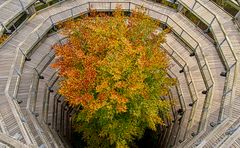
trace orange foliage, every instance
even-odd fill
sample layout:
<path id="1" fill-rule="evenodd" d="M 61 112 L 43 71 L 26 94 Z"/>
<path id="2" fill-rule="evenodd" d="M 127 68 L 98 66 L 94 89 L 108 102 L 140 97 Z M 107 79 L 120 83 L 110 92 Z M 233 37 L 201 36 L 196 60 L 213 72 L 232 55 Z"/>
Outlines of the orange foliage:
<path id="1" fill-rule="evenodd" d="M 54 47 L 58 56 L 57 62 L 52 66 L 60 69 L 59 75 L 66 79 L 61 84 L 61 88 L 59 92 L 64 95 L 71 105 L 82 105 L 86 107 L 91 104 L 92 100 L 97 97 L 101 100 L 113 99 L 117 101 L 118 107 L 117 105 L 118 110 L 124 112 L 126 109 L 127 98 L 140 93 L 145 97 L 149 97 L 149 89 L 144 83 L 144 81 L 148 76 L 142 73 L 147 69 L 158 68 L 166 69 L 168 65 L 167 59 L 164 52 L 159 50 L 159 44 L 165 40 L 163 37 L 153 33 L 146 34 L 146 30 L 143 31 L 135 29 L 145 29 L 149 27 L 151 30 L 156 22 L 147 24 L 150 26 L 135 27 L 144 24 L 138 21 L 140 20 L 144 20 L 148 21 L 148 17 L 136 11 L 133 12 L 131 17 L 126 20 L 121 10 L 119 8 L 114 14 L 114 20 L 105 14 L 97 15 L 95 11 L 92 11 L 92 16 L 84 18 L 78 21 L 69 21 L 63 25 L 63 34 L 69 36 L 69 40 L 67 44 L 61 45 L 57 45 Z M 122 88 L 129 88 L 125 91 L 127 95 L 123 96 L 114 90 Z M 131 71 L 123 81 L 123 72 Z M 132 63 L 134 58 L 137 63 Z M 147 38 L 148 44 L 144 43 Z M 133 67 L 137 64 L 138 64 L 138 68 Z M 147 49 L 144 45 L 149 46 Z M 107 22 L 110 25 L 106 25 Z"/>
<path id="2" fill-rule="evenodd" d="M 160 100 L 159 96 L 167 95 L 170 87 L 176 82 L 167 76 L 167 69 L 169 66 L 169 61 L 165 53 L 159 49 L 159 45 L 165 41 L 165 34 L 169 31 L 163 31 L 160 33 L 156 33 L 159 23 L 154 21 L 144 14 L 141 10 L 132 12 L 131 17 L 126 17 L 120 9 L 117 9 L 111 17 L 104 14 L 98 15 L 94 10 L 92 16 L 84 17 L 76 21 L 71 20 L 63 24 L 63 34 L 69 37 L 68 43 L 61 45 L 54 46 L 58 58 L 52 67 L 59 68 L 59 75 L 65 79 L 59 84 L 61 85 L 59 93 L 63 95 L 72 106 L 83 106 L 83 110 L 77 114 L 77 121 L 82 122 L 79 125 L 79 130 L 84 132 L 84 138 L 94 142 L 98 141 L 99 136 L 95 133 L 100 133 L 101 137 L 108 135 L 111 143 L 124 144 L 118 140 L 126 139 L 131 140 L 141 135 L 146 127 L 156 130 L 156 124 L 163 124 L 163 119 L 159 115 L 166 117 L 169 111 L 169 102 Z M 99 123 L 99 129 L 95 129 L 90 126 Z M 120 117 L 124 119 L 119 121 Z M 119 132 L 120 126 L 122 128 Z"/>

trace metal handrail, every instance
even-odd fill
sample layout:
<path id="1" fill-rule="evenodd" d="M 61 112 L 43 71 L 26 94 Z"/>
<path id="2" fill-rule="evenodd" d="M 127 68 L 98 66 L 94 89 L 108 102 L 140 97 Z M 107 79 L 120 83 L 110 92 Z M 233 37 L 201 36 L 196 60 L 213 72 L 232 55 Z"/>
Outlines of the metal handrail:
<path id="1" fill-rule="evenodd" d="M 188 45 L 193 48 L 193 53 L 196 53 L 197 48 L 201 49 L 200 50 L 200 52 L 204 60 L 204 66 L 203 64 L 201 69 L 200 67 L 200 70 L 202 74 L 204 81 L 205 85 L 209 86 L 207 88 L 207 90 L 208 92 L 205 99 L 204 104 L 204 108 L 201 116 L 201 120 L 202 119 L 206 120 L 205 119 L 207 115 L 207 109 L 209 108 L 210 100 L 212 96 L 212 90 L 214 83 L 212 75 L 209 68 L 208 63 L 207 63 L 204 55 L 200 45 L 199 44 L 188 32 L 185 32 L 185 31 L 182 27 L 178 25 L 178 23 L 174 21 L 171 17 L 167 16 L 164 13 L 163 15 L 167 17 L 165 21 L 163 21 L 167 24 L 169 19 L 170 20 L 173 21 L 178 27 L 182 29 L 182 33 L 181 31 L 180 36 L 181 38 L 184 32 L 185 33 L 189 35 L 193 40 L 194 41 L 195 41 L 197 45 L 194 47 L 189 44 Z M 209 83 L 205 76 L 204 78 L 204 73 L 203 68 L 206 67 L 209 76 L 210 84 L 207 83 Z M 201 122 L 199 125 L 198 129 L 197 134 L 202 130 L 203 126 L 200 126 L 201 124 L 205 124 L 204 126 L 206 126 L 206 124 L 205 122 Z M 198 55 L 196 55 L 197 60 L 199 64 L 200 65 L 201 65 L 201 61 L 198 59 Z M 154 11 L 156 10 L 151 10 L 147 8 L 149 11 L 153 11 L 159 14 L 163 14 L 159 12 Z M 173 30 L 177 35 L 178 33 Z M 138 5 L 138 6 L 143 7 L 143 6 Z"/>
<path id="2" fill-rule="evenodd" d="M 200 4 L 203 7 L 209 12 L 210 12 L 212 16 L 213 14 L 213 18 L 211 22 L 209 23 L 206 21 L 200 16 L 196 13 L 193 14 L 197 15 L 200 19 L 201 17 L 205 23 L 209 25 L 209 29 L 213 31 L 211 32 L 214 32 L 212 25 L 212 24 L 216 19 L 216 21 L 220 28 L 223 34 L 224 38 L 222 41 L 218 41 L 218 40 L 215 34 L 213 33 L 214 38 L 217 44 L 217 48 L 220 48 L 220 50 L 218 50 L 220 53 L 224 63 L 225 68 L 227 73 L 230 73 L 231 69 L 235 69 L 232 71 L 236 71 L 233 73 L 236 73 L 237 68 L 236 70 L 237 59 L 238 59 L 236 55 L 233 51 L 233 48 L 231 44 L 230 43 L 229 39 L 226 34 L 225 30 L 219 20 L 218 17 L 205 6 L 197 0 L 196 0 L 192 8 L 189 8 L 187 5 L 183 4 L 183 3 L 185 3 L 180 0 L 178 0 L 182 2 L 182 3 L 185 7 L 190 9 L 193 13 L 194 12 L 193 7 L 194 9 L 194 5 L 196 5 L 196 3 Z M 229 78 L 229 74 L 227 74 L 227 75 L 226 83 L 224 83 L 228 85 L 224 88 L 224 90 L 222 98 L 219 112 L 218 121 L 216 122 L 221 122 L 225 119 L 223 119 L 224 109 L 224 105 L 226 94 L 231 93 L 231 99 L 233 96 L 232 97 L 233 93 L 232 92 L 233 88 L 233 84 L 232 82 L 232 86 L 230 82 L 229 81 L 228 83 Z M 227 61 L 226 57 L 224 56 L 222 47 L 221 47 L 225 41 L 226 41 L 229 47 L 230 47 L 230 51 L 235 61 L 234 62 L 232 65 L 230 65 L 231 63 Z M 235 75 L 233 81 L 236 81 Z M 229 83 L 230 83 L 230 88 L 228 88 L 229 86 L 228 87 Z M 229 91 L 230 90 L 232 91 Z"/>
<path id="3" fill-rule="evenodd" d="M 21 62 L 19 62 L 16 60 L 20 58 L 17 58 L 19 56 L 19 52 L 17 51 L 22 51 L 20 47 L 21 47 L 26 40 L 25 40 L 21 43 L 20 44 L 18 48 L 17 48 L 16 59 L 15 57 L 14 68 L 15 66 L 14 70 L 15 69 L 14 71 L 18 73 L 16 74 L 18 74 L 16 83 L 13 96 L 11 97 L 15 98 L 16 98 L 16 97 L 18 90 L 19 83 L 20 81 L 23 68 L 23 63 L 24 65 L 25 60 L 27 57 L 25 53 L 21 52 L 22 53 Z M 23 124 L 23 125 L 25 128 L 25 130 L 29 131 L 27 130 L 29 129 L 24 126 L 27 126 Z M 36 42 L 33 43 L 35 44 L 31 46 L 30 48 L 31 48 L 35 45 L 36 45 Z M 18 112 L 20 117 L 22 116 L 20 112 L 20 111 Z M 38 34 L 38 38 L 37 42 L 38 42 L 40 38 L 39 39 L 39 35 Z M 48 20 L 46 19 L 44 22 L 45 22 Z M 18 63 L 20 65 L 17 65 L 17 61 Z M 26 132 L 28 133 L 30 132 Z"/>
<path id="4" fill-rule="evenodd" d="M 41 39 L 41 37 L 45 35 L 48 31 L 52 27 L 57 23 L 60 21 L 64 21 L 70 17 L 74 18 L 75 17 L 79 15 L 79 10 L 75 15 L 74 10 L 74 9 L 79 8 L 83 6 L 88 6 L 84 8 L 90 8 L 90 5 L 96 3 L 109 3 L 110 8 L 104 9 L 102 10 L 113 10 L 111 4 L 128 4 L 128 8 L 122 10 L 126 10 L 131 11 L 131 6 L 140 6 L 140 5 L 135 3 L 129 2 L 89 2 L 80 5 L 58 13 L 50 16 L 36 28 L 32 31 L 28 37 L 23 41 L 17 49 L 18 50 L 23 49 L 27 49 L 23 52 L 26 53 L 22 55 L 22 61 L 19 66 L 19 71 L 21 75 L 22 67 L 25 58 L 29 58 L 27 56 L 30 51 L 31 51 L 32 47 L 36 45 Z M 167 15 L 157 11 L 144 7 L 144 8 L 148 9 L 148 13 L 153 12 L 161 15 L 167 18 L 163 22 L 167 24 L 170 21 L 174 22 L 174 25 L 176 25 L 183 30 L 181 31 L 183 32 L 179 33 L 181 38 L 183 38 L 183 34 L 187 35 L 195 42 L 196 46 L 194 48 L 191 44 L 192 49 L 193 47 L 193 52 L 196 53 L 196 50 L 199 49 L 202 51 L 202 50 L 198 42 L 176 22 L 172 18 Z M 61 18 L 61 20 L 59 20 L 55 21 L 54 18 L 55 16 L 60 14 L 63 13 L 68 12 L 69 10 L 69 16 L 65 18 Z M 210 73 L 209 76 L 211 76 L 211 74 L 207 63 L 205 62 L 206 63 L 202 66 L 206 67 L 208 72 Z M 30 45 L 30 46 L 26 43 L 27 44 L 22 44 L 28 40 L 31 40 L 33 44 Z M 38 29 L 39 31 L 42 26 L 44 28 L 44 32 L 39 33 L 38 31 Z M 15 89 L 16 91 L 14 92 L 17 92 L 18 86 L 19 81 L 18 80 Z M 17 61 L 15 61 L 14 66 L 15 68 L 17 65 Z M 22 76 L 20 75 L 19 74 L 18 79 Z M 87 10 L 86 10 L 81 13 L 86 12 L 87 12 Z M 26 46 L 28 47 L 23 47 L 22 49 L 22 46 Z M 209 88 L 211 88 L 211 85 L 209 85 Z M 210 79 L 211 82 L 212 78 L 212 76 Z M 203 59 L 205 60 L 205 56 Z M 176 30 L 175 33 L 177 33 Z"/>
<path id="5" fill-rule="evenodd" d="M 186 137 L 187 133 L 188 130 L 190 125 L 193 118 L 193 117 L 195 110 L 196 106 L 195 103 L 198 99 L 198 97 L 196 95 L 196 90 L 194 85 L 193 84 L 192 78 L 188 67 L 184 59 L 168 45 L 169 47 L 172 51 L 173 52 L 169 52 L 165 47 L 161 45 L 162 49 L 164 49 L 167 53 L 167 54 L 173 58 L 174 62 L 178 64 L 182 69 L 184 73 L 184 75 L 188 88 L 193 104 L 193 106 L 190 113 L 188 120 L 187 127 L 185 130 L 184 136 L 182 141 L 184 141 Z M 184 63 L 184 65 L 180 64 L 179 60 L 178 60 L 172 55 L 176 54 L 178 58 L 182 60 Z M 193 88 L 189 86 L 192 85 L 193 87 Z M 167 44 L 166 42 L 165 44 Z M 185 107 L 186 109 L 186 106 Z"/>
<path id="6" fill-rule="evenodd" d="M 50 51 L 42 57 L 42 58 L 39 62 L 33 69 L 34 70 L 33 73 L 33 78 L 31 86 L 29 93 L 30 95 L 28 100 L 32 100 L 33 102 L 33 106 L 31 106 L 32 109 L 30 110 L 33 112 L 35 112 L 36 101 L 37 97 L 36 99 L 37 90 L 39 82 L 39 79 L 44 78 L 42 75 L 42 73 L 53 59 L 55 56 L 55 54 L 50 56 L 49 56 L 53 51 L 53 47 L 51 47 Z M 48 57 L 49 58 L 46 63 L 45 62 L 43 67 L 42 67 L 39 66 L 43 63 L 42 62 Z M 59 43 L 66 38 L 63 38 L 57 41 L 57 43 Z M 30 109 L 30 107 L 29 105 L 27 108 Z M 40 69 L 38 68 L 40 67 Z M 33 93 L 33 97 L 32 95 Z"/>
<path id="7" fill-rule="evenodd" d="M 35 143 L 33 144 L 37 143 L 35 142 L 32 134 L 30 133 L 28 128 L 26 124 L 20 123 L 21 128 L 20 128 L 23 133 L 24 139 L 26 140 L 27 144 L 30 144 Z M 17 102 L 13 102 L 14 108 L 16 109 L 16 113 L 19 118 L 24 118 L 24 117 L 21 111 L 20 112 L 20 107 L 15 103 Z M 14 94 L 12 95 L 9 94 L 9 87 L 10 86 L 6 87 L 7 95 L 9 99 L 13 99 L 8 101 L 11 101 L 15 99 L 15 92 L 17 87 L 15 86 L 14 90 Z M 9 75 L 12 76 L 13 76 L 14 72 L 18 73 L 17 74 L 18 79 L 21 75 L 21 74 L 15 66 L 14 67 L 11 71 Z M 19 50 L 17 50 L 16 53 L 14 60 L 16 61 L 19 57 Z M 7 85 L 10 85 L 12 80 L 12 77 L 10 77 L 10 79 Z M 22 63 L 23 59 L 22 57 L 20 63 Z M 18 82 L 17 80 L 16 84 Z"/>
<path id="8" fill-rule="evenodd" d="M 180 118 L 181 118 L 181 120 L 176 133 L 174 134 L 176 134 L 173 141 L 173 144 L 174 146 L 180 134 L 180 128 L 182 128 L 181 125 L 183 124 L 183 120 L 185 116 L 186 108 L 185 102 L 183 96 L 182 90 L 180 85 L 178 81 L 175 87 L 177 92 L 178 98 L 180 104 L 181 110 L 182 108 L 183 113 Z M 178 78 L 177 77 L 171 69 L 168 69 L 168 70 L 174 78 Z M 177 120 L 177 119 L 178 118 L 174 119 Z M 175 122 L 176 124 L 176 121 Z M 170 142 L 171 144 L 171 141 Z"/>
<path id="9" fill-rule="evenodd" d="M 54 95 L 53 107 L 52 118 L 52 127 L 53 129 L 57 129 L 57 113 L 55 112 L 58 112 L 58 102 L 60 101 L 58 101 L 61 97 L 61 95 L 57 93 Z"/>
<path id="10" fill-rule="evenodd" d="M 21 63 L 19 68 L 20 70 L 21 71 L 17 71 L 18 75 L 17 84 L 19 84 L 15 86 L 18 86 L 19 85 L 21 77 L 23 67 L 24 61 L 25 63 L 25 58 L 26 58 L 24 54 L 22 52 L 21 54 L 23 55 L 20 63 Z M 33 110 L 32 108 L 32 111 L 29 109 L 30 105 L 29 99 L 27 103 L 27 108 L 31 113 L 35 113 L 35 109 Z M 19 87 L 15 87 L 13 98 L 15 98 L 16 100 L 17 92 Z M 38 84 L 39 83 L 39 79 L 38 78 L 36 83 Z M 37 71 L 36 68 L 35 70 Z M 21 51 L 20 49 L 19 51 Z M 36 91 L 35 89 L 34 91 Z M 22 114 L 21 116 L 23 116 Z M 36 88 L 37 90 L 37 87 Z M 45 140 L 46 142 L 46 139 Z"/>
<path id="11" fill-rule="evenodd" d="M 42 112 L 44 113 L 42 117 L 43 117 L 45 123 L 48 124 L 48 117 L 49 103 L 50 93 L 52 89 L 52 88 L 59 79 L 59 76 L 57 75 L 58 73 L 58 71 L 55 71 L 51 77 L 45 84 L 46 96 L 45 94 L 44 100 Z M 54 82 L 51 82 L 52 81 Z"/>
<path id="12" fill-rule="evenodd" d="M 224 42 L 225 41 L 227 41 L 228 46 L 229 45 L 231 52 L 236 60 L 236 55 L 234 53 L 232 49 L 232 47 L 228 38 L 227 38 L 225 30 L 222 25 L 219 21 L 218 17 L 210 10 L 205 6 L 197 0 L 195 0 L 195 2 L 192 8 L 190 8 L 185 4 L 184 3 L 182 0 L 177 0 L 180 1 L 181 1 L 183 5 L 187 8 L 188 8 L 193 12 L 195 11 L 193 10 L 194 6 L 198 3 L 199 4 L 207 10 L 213 17 L 213 18 L 210 23 L 205 20 L 199 15 L 196 13 L 193 14 L 197 15 L 200 19 L 201 17 L 203 22 L 204 20 L 204 23 L 209 25 L 210 28 L 208 29 L 212 29 L 212 24 L 216 19 L 216 21 L 218 24 L 223 33 L 224 37 L 224 39 L 220 42 L 219 43 L 220 47 Z M 214 37 L 216 41 L 218 39 L 216 38 L 215 34 L 213 34 L 215 37 Z M 222 58 L 224 58 L 223 56 Z M 226 61 L 225 59 L 224 61 Z M 225 66 L 227 66 L 226 64 Z"/>
<path id="13" fill-rule="evenodd" d="M 210 72 L 209 67 L 206 62 L 204 55 L 199 45 L 198 43 L 195 49 L 200 48 L 200 52 L 203 58 L 205 63 L 202 65 L 201 66 L 201 62 L 199 58 L 198 54 L 196 54 L 196 58 L 200 69 L 200 71 L 202 74 L 204 82 L 205 85 L 207 90 L 208 90 L 208 93 L 205 99 L 205 103 L 204 107 L 206 108 L 205 110 L 204 108 L 202 114 L 201 119 L 203 119 L 205 115 L 206 118 L 206 112 L 207 114 L 206 110 L 209 107 L 209 104 L 210 100 L 212 93 L 211 95 L 213 84 L 213 80 Z M 203 68 L 207 68 L 208 73 L 209 72 L 208 74 L 210 78 L 210 84 L 207 83 L 209 83 L 207 79 L 203 70 Z M 199 124 L 198 130 L 197 133 L 199 133 L 202 127 L 200 125 L 203 123 Z M 182 33 L 181 34 L 182 36 Z"/>
<path id="14" fill-rule="evenodd" d="M 179 81 L 177 80 L 178 81 L 176 87 L 179 100 L 181 108 L 185 111 L 186 110 L 186 106 L 185 102 L 183 98 L 183 95 L 181 87 L 179 84 Z M 175 78 L 177 78 L 176 74 L 173 73 L 171 69 L 168 69 L 170 72 L 174 77 Z"/>
<path id="15" fill-rule="evenodd" d="M 235 85 L 237 72 L 237 67 L 238 63 L 237 62 L 237 58 L 230 43 L 230 42 L 222 25 L 219 21 L 217 17 L 214 13 L 214 17 L 215 16 L 211 22 L 212 22 L 216 19 L 217 23 L 222 31 L 224 36 L 224 38 L 220 43 L 218 40 L 215 34 L 213 33 L 214 38 L 216 42 L 217 46 L 220 50 L 217 51 L 219 51 L 224 65 L 226 69 L 227 74 L 226 76 L 227 78 L 224 85 L 224 88 L 220 106 L 217 122 L 217 125 L 222 122 L 226 119 L 231 116 L 232 112 L 231 114 L 232 109 L 228 107 L 228 108 L 225 107 L 225 105 L 226 95 L 228 98 L 229 104 L 232 104 L 232 99 L 234 94 L 233 90 L 234 92 L 233 86 Z M 223 48 L 221 47 L 224 42 L 225 42 L 225 40 L 230 48 L 230 51 L 233 56 L 234 60 L 235 60 L 233 64 L 231 66 L 230 64 L 227 60 L 223 53 L 224 50 L 222 50 Z M 209 25 L 209 29 L 213 32 L 214 32 L 213 30 L 212 23 L 210 23 L 210 24 L 207 22 L 200 16 L 196 13 L 190 8 L 182 2 L 182 3 L 185 7 L 190 9 L 190 11 L 194 12 L 194 13 L 197 17 L 202 18 L 204 23 Z M 225 108 L 228 109 L 230 111 L 228 115 L 226 111 L 225 113 Z M 229 83 L 231 75 L 233 75 L 233 80 L 230 82 Z M 200 5 L 202 6 L 206 9 L 207 9 L 204 5 Z M 226 114 L 226 118 L 224 118 L 224 114 Z M 211 14 L 212 14 L 210 10 L 208 10 Z M 204 133 L 202 132 L 200 135 L 201 135 Z M 196 137 L 199 138 L 199 137 L 200 136 Z M 231 93 L 230 95 L 228 94 Z M 178 0 L 180 1 L 182 0 Z"/>

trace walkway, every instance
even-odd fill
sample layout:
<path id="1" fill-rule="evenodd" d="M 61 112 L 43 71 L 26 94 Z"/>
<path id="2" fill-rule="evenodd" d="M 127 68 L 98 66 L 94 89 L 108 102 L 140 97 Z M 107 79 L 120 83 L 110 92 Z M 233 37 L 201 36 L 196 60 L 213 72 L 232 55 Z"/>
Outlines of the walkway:
<path id="1" fill-rule="evenodd" d="M 196 43 L 194 39 L 200 43 L 196 51 L 196 56 L 199 56 L 199 67 L 204 65 L 204 73 L 207 74 L 207 82 L 213 77 L 214 87 L 212 94 L 208 99 L 210 100 L 210 108 L 207 108 L 209 112 L 202 111 L 205 100 L 202 93 L 203 89 L 202 85 L 198 86 L 196 83 L 198 83 L 197 79 L 201 80 L 202 79 L 197 71 L 194 76 L 196 89 L 199 98 L 195 106 L 197 108 L 193 118 L 191 127 L 196 131 L 197 126 L 201 120 L 206 114 L 206 121 L 202 125 L 207 125 L 209 129 L 209 123 L 217 120 L 216 118 L 219 110 L 221 97 L 223 92 L 225 78 L 220 76 L 220 73 L 224 71 L 224 68 L 214 46 L 201 31 L 200 31 L 188 20 L 179 13 L 165 7 L 159 5 L 138 0 L 131 0 L 135 3 L 154 10 L 149 12 L 149 16 L 166 21 L 170 25 L 178 36 L 192 47 L 195 47 Z M 0 78 L 2 79 L 0 83 L 1 88 L 6 89 L 5 94 L 0 94 L 0 98 L 5 102 L 4 107 L 0 108 L 0 114 L 6 114 L 6 107 L 11 111 L 7 111 L 11 116 L 11 121 L 15 123 L 16 130 L 12 135 L 20 132 L 24 138 L 23 142 L 36 144 L 36 143 L 32 135 L 27 135 L 29 128 L 20 120 L 23 120 L 19 107 L 16 102 L 12 102 L 11 98 L 14 92 L 16 80 L 20 67 L 17 67 L 16 70 L 12 69 L 12 65 L 15 59 L 15 54 L 18 53 L 16 61 L 17 65 L 21 63 L 21 59 L 22 55 L 20 51 L 16 52 L 16 45 L 18 45 L 24 41 L 21 47 L 24 51 L 30 49 L 35 42 L 35 38 L 26 36 L 32 32 L 37 32 L 41 34 L 47 30 L 49 26 L 45 21 L 46 27 L 37 28 L 37 26 L 41 26 L 45 19 L 49 16 L 89 1 L 87 0 L 76 0 L 74 1 L 68 1 L 56 6 L 49 8 L 30 19 L 19 31 L 13 38 L 0 49 Z M 53 21 L 68 17 L 70 15 L 66 12 L 54 17 Z M 92 6 L 104 9 L 108 9 L 109 5 L 105 4 L 101 4 L 92 4 Z M 3 118 L 3 122 L 7 125 L 9 125 L 7 117 Z M 191 133 L 189 130 L 186 142 L 191 139 Z M 129 4 L 123 4 L 123 8 L 129 8 Z M 81 7 L 78 12 L 82 10 L 86 11 L 86 7 Z M 122 0 L 110 0 L 113 2 L 122 2 Z M 190 69 L 193 73 L 196 71 L 196 67 Z M 210 71 L 210 75 L 206 70 L 208 67 Z M 11 126 L 7 130 L 11 132 Z M 136 6 L 131 5 L 131 9 Z M 8 87 L 10 96 L 8 96 Z M 157 12 L 160 12 L 164 14 L 155 13 Z M 114 4 L 112 4 L 112 8 L 114 8 Z M 10 72 L 10 78 L 9 75 L 9 70 Z M 173 22 L 177 22 L 177 24 Z"/>

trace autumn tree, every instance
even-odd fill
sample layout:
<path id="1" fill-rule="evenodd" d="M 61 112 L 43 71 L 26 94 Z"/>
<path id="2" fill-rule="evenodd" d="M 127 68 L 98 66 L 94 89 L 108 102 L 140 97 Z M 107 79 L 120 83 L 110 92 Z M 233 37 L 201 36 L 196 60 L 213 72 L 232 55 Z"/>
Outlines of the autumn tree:
<path id="1" fill-rule="evenodd" d="M 164 125 L 164 119 L 169 117 L 170 106 L 168 101 L 160 99 L 160 96 L 167 95 L 170 87 L 176 82 L 167 76 L 166 70 L 169 66 L 169 60 L 166 55 L 158 46 L 165 41 L 165 35 L 167 31 L 160 31 L 159 27 L 159 23 L 146 16 L 143 11 L 139 10 L 132 12 L 130 16 L 125 16 L 121 10 L 117 9 L 112 16 L 105 15 L 92 12 L 90 16 L 75 20 L 69 21 L 63 25 L 63 34 L 69 37 L 68 43 L 55 46 L 57 57 L 58 57 L 54 67 L 59 68 L 59 75 L 65 79 L 60 84 L 61 86 L 59 92 L 65 97 L 69 104 L 79 109 L 75 116 L 75 125 L 76 131 L 83 133 L 83 137 L 89 147 L 126 147 L 133 142 L 134 139 L 138 139 L 143 136 L 145 129 L 156 130 L 157 125 Z"/>

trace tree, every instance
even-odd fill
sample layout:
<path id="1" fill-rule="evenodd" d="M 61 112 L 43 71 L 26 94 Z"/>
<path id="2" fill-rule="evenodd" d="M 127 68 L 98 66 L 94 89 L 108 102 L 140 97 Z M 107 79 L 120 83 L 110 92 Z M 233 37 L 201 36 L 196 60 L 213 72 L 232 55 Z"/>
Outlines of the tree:
<path id="1" fill-rule="evenodd" d="M 69 21 L 63 25 L 63 34 L 69 37 L 68 43 L 61 45 L 56 45 L 55 48 L 58 59 L 53 66 L 59 69 L 59 75 L 65 79 L 60 84 L 61 86 L 59 92 L 64 96 L 70 105 L 81 109 L 75 116 L 75 122 L 74 126 L 77 132 L 83 133 L 83 137 L 89 147 L 127 147 L 134 139 L 138 139 L 142 137 L 146 128 L 156 130 L 157 125 L 164 125 L 164 118 L 169 118 L 170 104 L 167 100 L 160 100 L 160 96 L 167 95 L 170 87 L 175 84 L 175 80 L 168 77 L 166 71 L 169 66 L 169 60 L 166 55 L 158 46 L 165 41 L 165 35 L 168 31 L 164 31 L 160 32 L 158 28 L 159 23 L 146 16 L 141 9 L 134 11 L 128 18 L 119 8 L 110 16 L 92 11 L 90 16 L 75 20 Z"/>
<path id="2" fill-rule="evenodd" d="M 2 35 L 0 35 L 0 45 L 6 40 L 8 36 L 4 34 Z"/>

